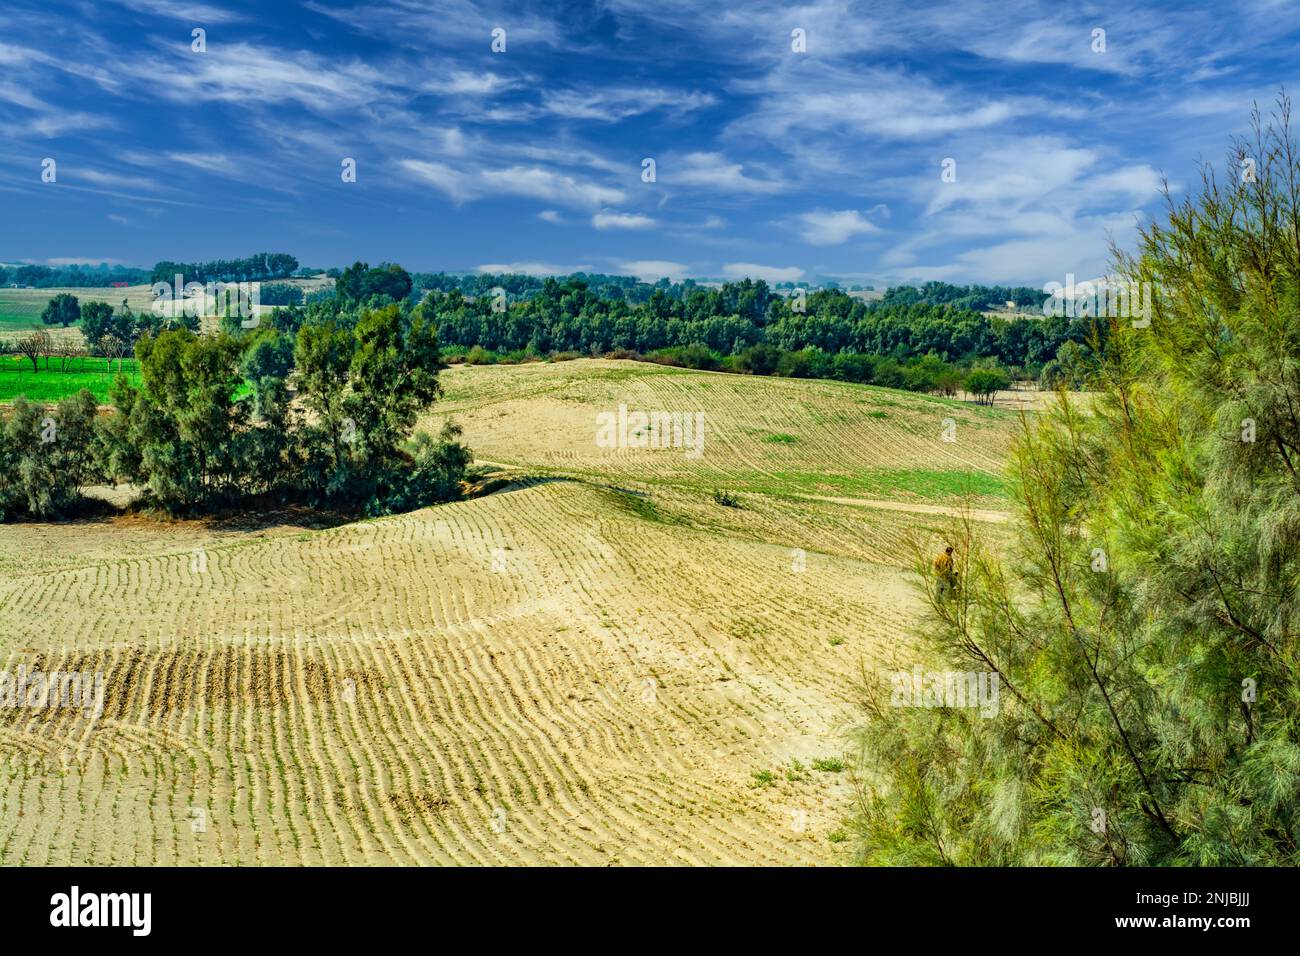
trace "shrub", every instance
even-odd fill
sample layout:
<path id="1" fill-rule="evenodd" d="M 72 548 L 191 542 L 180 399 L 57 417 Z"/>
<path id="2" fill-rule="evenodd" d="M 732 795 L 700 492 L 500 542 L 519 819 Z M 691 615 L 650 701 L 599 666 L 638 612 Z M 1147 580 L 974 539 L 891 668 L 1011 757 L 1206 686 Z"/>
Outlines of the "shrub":
<path id="1" fill-rule="evenodd" d="M 904 387 L 905 380 L 902 368 L 896 359 L 887 356 L 878 358 L 874 361 L 873 380 L 875 384 L 887 387 L 898 388 Z"/>
<path id="2" fill-rule="evenodd" d="M 655 350 L 645 357 L 648 361 L 658 364 L 675 367 L 683 367 L 698 370 L 718 370 L 721 365 L 721 359 L 715 352 L 702 343 L 694 343 L 689 345 L 672 347 Z"/>
<path id="3" fill-rule="evenodd" d="M 1002 369 L 988 368 L 973 369 L 967 376 L 963 384 L 966 391 L 974 395 L 978 404 L 991 405 L 997 392 L 1008 389 L 1011 384 L 1010 377 Z"/>
<path id="4" fill-rule="evenodd" d="M 495 364 L 497 359 L 492 353 L 478 345 L 475 345 L 465 354 L 464 359 L 465 364 L 472 365 L 478 365 Z"/>
<path id="5" fill-rule="evenodd" d="M 676 350 L 664 349 L 651 352 L 644 356 L 644 360 L 656 364 L 672 367 L 683 367 L 683 363 L 680 357 L 677 355 Z"/>
<path id="6" fill-rule="evenodd" d="M 1295 374 L 1300 337 L 1294 292 L 1300 281 L 1294 233 L 1277 225 L 1300 220 L 1300 197 L 1294 188 L 1296 145 L 1287 128 L 1283 99 L 1280 124 L 1235 142 L 1227 176 L 1205 168 L 1200 190 L 1167 201 L 1161 220 L 1142 228 L 1135 256 L 1116 255 L 1119 278 L 1165 290 L 1146 329 L 1118 320 L 1100 351 L 1099 395 L 1085 404 L 1063 390 L 1046 413 L 1024 420 L 1010 460 L 1017 515 L 1011 543 L 960 520 L 946 529 L 959 559 L 961 588 L 937 588 L 930 547 L 916 548 L 914 568 L 926 615 L 916 629 L 928 667 L 999 680 L 1000 698 L 988 709 L 931 706 L 947 690 L 931 687 L 920 707 L 904 671 L 864 694 L 858 859 L 869 865 L 1293 866 L 1300 861 L 1300 693 L 1300 531 L 1295 454 L 1300 445 L 1300 383 Z M 1256 162 L 1253 182 L 1236 174 L 1243 154 Z"/>
<path id="7" fill-rule="evenodd" d="M 426 432 L 418 431 L 408 444 L 409 464 L 399 467 L 392 479 L 392 489 L 382 498 L 372 502 L 367 510 L 373 514 L 401 512 L 458 499 L 462 493 L 461 486 L 472 457 L 470 451 L 456 440 L 462 434 L 459 427 L 447 421 L 436 439 Z"/>
<path id="8" fill-rule="evenodd" d="M 836 380 L 860 383 L 869 383 L 873 381 L 874 368 L 871 356 L 860 353 L 841 352 L 833 356 L 831 364 L 831 374 Z"/>
<path id="9" fill-rule="evenodd" d="M 48 301 L 41 313 L 41 319 L 44 324 L 51 325 L 59 325 L 66 327 L 78 321 L 81 317 L 81 310 L 78 299 L 70 293 L 58 293 Z"/>
<path id="10" fill-rule="evenodd" d="M 31 403 L 22 397 L 16 398 L 9 415 L 0 428 L 0 520 L 23 515 L 41 518 L 55 517 L 66 513 L 79 498 L 82 487 L 100 476 L 95 460 L 96 444 L 94 430 L 96 403 L 90 392 L 84 389 L 77 394 L 65 397 L 54 408 Z"/>
<path id="11" fill-rule="evenodd" d="M 749 347 L 735 356 L 735 367 L 737 371 L 758 375 L 771 375 L 776 373 L 782 354 L 780 349 L 764 344 L 758 344 Z"/>
<path id="12" fill-rule="evenodd" d="M 777 363 L 776 374 L 783 377 L 802 378 L 829 378 L 832 367 L 832 358 L 819 348 L 810 347 L 801 350 L 784 352 Z"/>

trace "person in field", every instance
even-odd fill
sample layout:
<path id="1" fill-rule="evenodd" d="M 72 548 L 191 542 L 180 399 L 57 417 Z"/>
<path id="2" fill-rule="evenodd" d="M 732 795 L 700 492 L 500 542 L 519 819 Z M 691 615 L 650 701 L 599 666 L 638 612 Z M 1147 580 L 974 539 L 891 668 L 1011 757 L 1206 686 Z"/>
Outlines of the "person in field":
<path id="1" fill-rule="evenodd" d="M 954 564 L 954 550 L 953 546 L 947 546 L 942 554 L 938 555 L 933 562 L 934 570 L 939 583 L 938 591 L 941 596 L 954 592 L 957 585 L 957 574 Z"/>

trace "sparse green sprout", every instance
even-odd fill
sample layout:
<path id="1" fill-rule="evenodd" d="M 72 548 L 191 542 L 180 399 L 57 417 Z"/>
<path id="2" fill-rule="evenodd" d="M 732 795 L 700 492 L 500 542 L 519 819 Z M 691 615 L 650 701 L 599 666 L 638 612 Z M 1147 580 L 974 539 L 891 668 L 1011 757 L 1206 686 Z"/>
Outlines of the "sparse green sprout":
<path id="1" fill-rule="evenodd" d="M 776 782 L 776 778 L 772 771 L 768 770 L 762 770 L 752 772 L 752 780 L 751 787 L 756 788 L 773 786 Z"/>
<path id="2" fill-rule="evenodd" d="M 841 772 L 845 766 L 841 760 L 837 758 L 821 758 L 813 761 L 812 765 L 813 769 L 823 772 L 836 773 Z"/>

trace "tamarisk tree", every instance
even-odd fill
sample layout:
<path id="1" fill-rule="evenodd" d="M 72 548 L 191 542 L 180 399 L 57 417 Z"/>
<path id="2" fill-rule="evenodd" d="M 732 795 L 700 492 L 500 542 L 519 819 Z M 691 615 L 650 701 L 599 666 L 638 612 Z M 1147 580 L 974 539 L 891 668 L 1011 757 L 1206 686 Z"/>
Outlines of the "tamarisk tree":
<path id="1" fill-rule="evenodd" d="M 1113 317 L 1094 373 L 1101 394 L 1089 401 L 1062 390 L 1048 413 L 1025 422 L 1010 465 L 1017 510 L 1014 546 L 991 546 L 972 520 L 958 521 L 949 533 L 958 557 L 958 588 L 943 594 L 925 563 L 934 542 L 917 549 L 927 615 L 922 632 L 926 665 L 996 676 L 1001 692 L 996 716 L 954 706 L 895 706 L 887 683 L 867 682 L 867 721 L 861 731 L 859 855 L 864 862 L 924 864 L 1263 865 L 1300 863 L 1300 287 L 1300 155 L 1289 132 L 1289 105 L 1284 99 L 1272 124 L 1255 117 L 1253 141 L 1235 143 L 1226 179 L 1207 169 L 1194 196 L 1168 200 L 1164 215 L 1142 231 L 1134 254 L 1115 253 L 1119 273 L 1161 289 L 1148 323 Z"/>

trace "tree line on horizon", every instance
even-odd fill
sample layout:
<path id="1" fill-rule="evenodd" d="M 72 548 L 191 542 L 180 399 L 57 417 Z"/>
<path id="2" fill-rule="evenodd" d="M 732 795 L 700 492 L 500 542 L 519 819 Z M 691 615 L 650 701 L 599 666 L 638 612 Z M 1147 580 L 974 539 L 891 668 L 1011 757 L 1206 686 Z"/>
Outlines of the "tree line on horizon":
<path id="1" fill-rule="evenodd" d="M 820 289 L 798 299 L 774 292 L 765 282 L 746 279 L 714 288 L 680 286 L 677 296 L 658 288 L 641 304 L 601 296 L 579 278 L 547 279 L 529 296 L 515 300 L 492 294 L 471 297 L 454 288 L 448 292 L 430 291 L 423 301 L 433 309 L 447 356 L 472 362 L 523 361 L 556 354 L 641 358 L 695 368 L 792 377 L 825 378 L 952 394 L 954 380 L 963 380 L 976 370 L 995 371 L 1007 378 L 1038 379 L 1048 386 L 1084 387 L 1090 370 L 1093 342 L 1105 333 L 1104 323 L 1064 317 L 991 317 L 974 309 L 922 301 L 867 303 L 840 290 Z M 959 287 L 929 288 L 938 293 Z"/>
<path id="2" fill-rule="evenodd" d="M 207 282 L 264 281 L 290 278 L 300 268 L 297 258 L 287 253 L 259 253 L 242 259 L 220 259 L 198 262 L 187 262 L 160 261 L 153 267 L 148 281 L 152 283 L 173 283 L 176 276 L 181 274 L 185 282 Z"/>
<path id="3" fill-rule="evenodd" d="M 556 355 L 643 358 L 665 364 L 742 373 L 842 380 L 951 395 L 969 379 L 1004 389 L 1012 379 L 1037 379 L 1046 387 L 1084 388 L 1095 365 L 1094 340 L 1106 334 L 1105 323 L 1062 316 L 1004 318 L 952 303 L 992 295 L 1027 295 L 1032 290 L 930 283 L 869 303 L 838 289 L 822 289 L 796 297 L 775 292 L 764 281 L 746 279 L 713 288 L 687 282 L 659 284 L 641 301 L 603 294 L 609 283 L 592 287 L 584 277 L 534 279 L 528 276 L 485 276 L 471 285 L 474 296 L 448 280 L 449 291 L 422 289 L 423 274 L 411 275 L 399 265 L 358 263 L 338 272 L 334 286 L 303 299 L 298 289 L 281 283 L 268 284 L 272 304 L 290 307 L 290 325 L 338 305 L 399 303 L 408 311 L 418 304 L 434 318 L 445 359 L 481 363 L 538 360 Z M 147 331 L 155 333 L 173 323 L 199 327 L 192 317 L 161 318 L 93 301 L 80 306 L 74 294 L 62 293 L 48 303 L 42 319 L 51 324 L 79 324 L 92 353 L 106 334 L 129 345 Z"/>
<path id="4" fill-rule="evenodd" d="M 13 266 L 0 265 L 0 288 L 10 286 L 40 288 L 73 288 L 104 287 L 119 283 L 129 285 L 141 284 L 149 280 L 150 270 L 106 264 L 90 265 L 52 266 L 25 264 Z"/>

